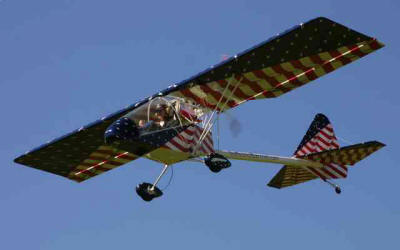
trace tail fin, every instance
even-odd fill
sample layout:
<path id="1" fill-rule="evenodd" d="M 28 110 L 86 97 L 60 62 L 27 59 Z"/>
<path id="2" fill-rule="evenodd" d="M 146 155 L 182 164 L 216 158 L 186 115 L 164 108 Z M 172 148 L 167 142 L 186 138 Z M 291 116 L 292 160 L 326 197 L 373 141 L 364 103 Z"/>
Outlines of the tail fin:
<path id="1" fill-rule="evenodd" d="M 268 184 L 268 186 L 279 188 L 290 186 L 305 182 L 319 177 L 324 180 L 342 178 L 346 178 L 348 170 L 347 165 L 352 165 L 386 145 L 376 141 L 353 145 L 346 147 L 340 148 L 331 123 L 325 115 L 321 114 L 317 114 L 314 119 L 304 137 L 294 153 L 294 157 L 306 159 L 321 162 L 325 166 L 321 168 L 305 167 L 301 168 L 290 166 L 284 166 L 273 178 Z"/>
<path id="2" fill-rule="evenodd" d="M 317 114 L 314 119 L 294 154 L 295 157 L 302 158 L 307 155 L 322 152 L 328 150 L 338 149 L 340 147 L 334 132 L 332 125 L 329 120 L 325 115 L 321 114 Z M 347 168 L 345 165 L 332 162 L 326 164 L 323 168 L 307 168 L 307 170 L 324 180 L 328 179 L 347 178 Z"/>

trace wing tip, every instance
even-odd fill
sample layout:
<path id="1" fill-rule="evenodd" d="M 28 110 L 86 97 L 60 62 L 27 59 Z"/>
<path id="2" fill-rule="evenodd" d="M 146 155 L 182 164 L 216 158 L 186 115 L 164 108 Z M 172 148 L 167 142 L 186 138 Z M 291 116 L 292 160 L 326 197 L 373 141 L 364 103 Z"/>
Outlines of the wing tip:
<path id="1" fill-rule="evenodd" d="M 362 144 L 368 144 L 375 145 L 379 148 L 383 148 L 383 147 L 387 146 L 387 145 L 379 141 L 375 140 L 371 141 L 369 141 L 361 143 Z"/>
<path id="2" fill-rule="evenodd" d="M 280 189 L 281 189 L 281 186 L 278 185 L 274 183 L 270 182 L 269 183 L 268 182 L 266 186 L 273 188 Z"/>

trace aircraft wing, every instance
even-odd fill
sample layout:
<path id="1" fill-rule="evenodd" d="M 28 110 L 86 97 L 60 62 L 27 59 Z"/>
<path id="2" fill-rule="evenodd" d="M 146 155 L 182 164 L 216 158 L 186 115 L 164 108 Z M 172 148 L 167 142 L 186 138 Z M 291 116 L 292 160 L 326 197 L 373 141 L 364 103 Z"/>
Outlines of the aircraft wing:
<path id="1" fill-rule="evenodd" d="M 148 100 L 142 100 L 124 109 L 89 124 L 61 137 L 48 142 L 43 145 L 25 153 L 14 160 L 17 163 L 38 169 L 58 175 L 80 182 L 131 161 L 139 157 L 127 152 L 118 150 L 104 144 L 104 132 L 109 125 L 123 115 L 146 102 Z"/>
<path id="2" fill-rule="evenodd" d="M 328 19 L 320 17 L 294 27 L 257 45 L 178 84 L 170 87 L 167 92 L 171 95 L 184 98 L 210 109 L 225 110 L 235 107 L 249 100 L 268 98 L 274 98 L 286 93 L 356 60 L 384 46 L 383 44 L 375 39 L 360 33 Z"/>

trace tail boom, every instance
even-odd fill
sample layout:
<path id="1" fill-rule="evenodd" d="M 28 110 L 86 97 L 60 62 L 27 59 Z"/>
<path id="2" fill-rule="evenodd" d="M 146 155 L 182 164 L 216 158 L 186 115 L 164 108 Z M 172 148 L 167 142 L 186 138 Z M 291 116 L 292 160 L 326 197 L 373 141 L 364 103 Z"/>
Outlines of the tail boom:
<path id="1" fill-rule="evenodd" d="M 289 165 L 295 167 L 304 167 L 321 168 L 325 165 L 319 162 L 307 159 L 292 157 L 286 157 L 270 155 L 251 153 L 238 152 L 230 151 L 217 151 L 215 152 L 224 156 L 229 159 L 249 161 L 271 163 Z"/>

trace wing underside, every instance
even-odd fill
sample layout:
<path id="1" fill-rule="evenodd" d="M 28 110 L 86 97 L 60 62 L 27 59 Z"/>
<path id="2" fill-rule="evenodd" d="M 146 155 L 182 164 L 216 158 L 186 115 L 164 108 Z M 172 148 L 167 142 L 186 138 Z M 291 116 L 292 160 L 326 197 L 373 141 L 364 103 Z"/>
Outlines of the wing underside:
<path id="1" fill-rule="evenodd" d="M 225 110 L 235 107 L 249 100 L 277 97 L 312 81 L 345 65 L 357 60 L 374 51 L 384 46 L 379 41 L 325 18 L 318 18 L 297 26 L 281 35 L 276 36 L 265 42 L 193 78 L 171 90 L 170 95 L 182 97 L 210 109 Z"/>
<path id="2" fill-rule="evenodd" d="M 17 163 L 48 172 L 68 178 L 78 182 L 83 181 L 124 164 L 139 157 L 128 152 L 119 150 L 109 146 L 104 145 L 104 132 L 109 125 L 119 116 L 115 115 L 84 127 L 60 138 L 56 139 L 41 146 L 20 156 L 14 160 Z"/>

